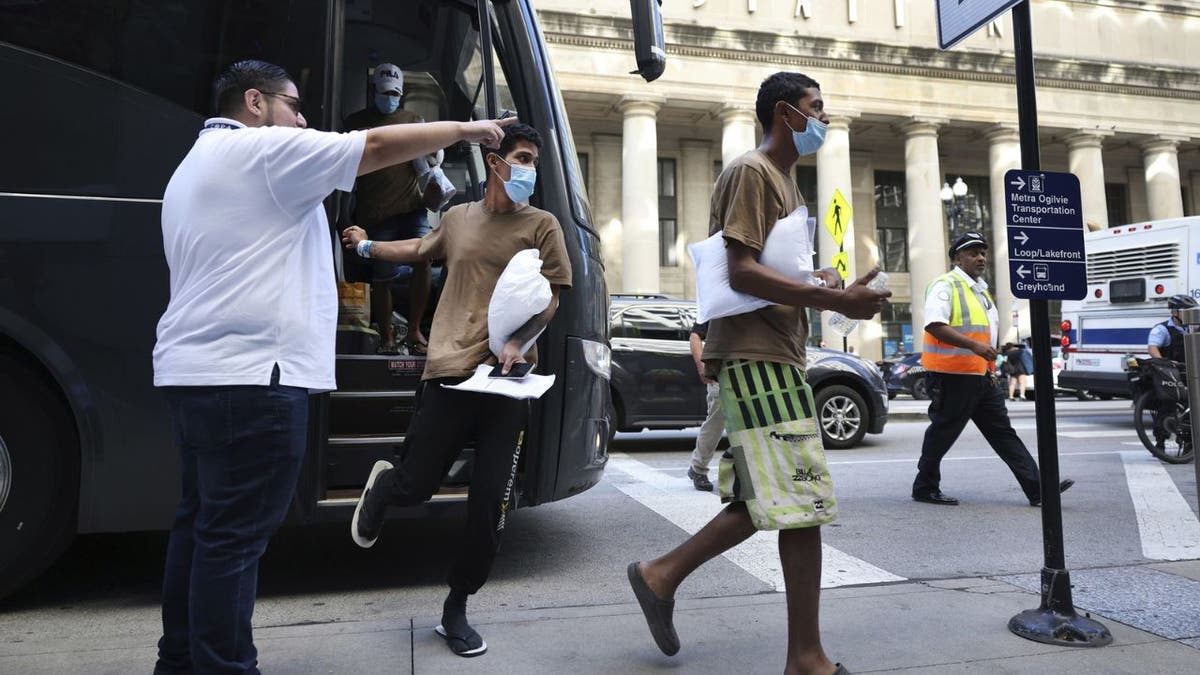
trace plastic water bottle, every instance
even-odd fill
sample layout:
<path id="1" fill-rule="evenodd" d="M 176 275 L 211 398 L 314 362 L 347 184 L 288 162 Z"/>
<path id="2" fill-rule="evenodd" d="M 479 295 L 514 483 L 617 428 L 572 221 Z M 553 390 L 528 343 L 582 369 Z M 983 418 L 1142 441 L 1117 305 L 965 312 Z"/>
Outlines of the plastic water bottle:
<path id="1" fill-rule="evenodd" d="M 847 337 L 859 325 L 859 320 L 849 318 L 842 314 L 834 312 L 829 320 L 829 326 L 832 331 L 843 337 Z M 888 275 L 881 271 L 866 287 L 876 290 L 881 290 L 885 288 L 888 280 Z"/>

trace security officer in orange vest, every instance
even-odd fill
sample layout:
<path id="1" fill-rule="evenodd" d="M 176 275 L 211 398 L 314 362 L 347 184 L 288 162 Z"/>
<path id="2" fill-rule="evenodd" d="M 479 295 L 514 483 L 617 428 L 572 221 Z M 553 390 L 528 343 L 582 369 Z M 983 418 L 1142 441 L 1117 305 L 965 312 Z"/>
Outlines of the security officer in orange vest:
<path id="1" fill-rule="evenodd" d="M 1038 467 L 1024 444 L 1012 428 L 1002 394 L 995 380 L 995 360 L 997 356 L 998 312 L 982 277 L 987 269 L 987 241 L 979 232 L 967 232 L 956 238 L 948 251 L 955 268 L 935 280 L 926 291 L 924 345 L 921 364 L 928 370 L 927 381 L 931 402 L 928 413 L 931 421 L 925 435 L 917 475 L 912 488 L 912 498 L 919 502 L 943 505 L 958 505 L 958 500 L 940 491 L 940 463 L 969 421 L 973 421 L 993 449 L 1009 467 L 1032 506 L 1041 506 L 1041 494 Z M 1075 483 L 1067 478 L 1059 484 L 1060 493 Z"/>

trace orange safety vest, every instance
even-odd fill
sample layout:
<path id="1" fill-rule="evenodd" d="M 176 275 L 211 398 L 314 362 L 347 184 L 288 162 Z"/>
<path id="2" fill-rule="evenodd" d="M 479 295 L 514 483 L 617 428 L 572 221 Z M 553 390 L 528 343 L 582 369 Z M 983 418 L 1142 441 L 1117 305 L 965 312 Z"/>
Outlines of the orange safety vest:
<path id="1" fill-rule="evenodd" d="M 948 281 L 951 292 L 951 317 L 948 325 L 964 337 L 990 345 L 991 337 L 986 309 L 973 289 L 957 274 L 952 271 L 936 279 L 926 291 L 926 297 L 939 282 Z M 989 362 L 972 351 L 949 344 L 937 339 L 931 332 L 925 331 L 921 364 L 928 370 L 947 373 L 984 374 L 994 369 L 994 362 Z M 983 296 L 991 303 L 991 295 L 984 291 Z"/>

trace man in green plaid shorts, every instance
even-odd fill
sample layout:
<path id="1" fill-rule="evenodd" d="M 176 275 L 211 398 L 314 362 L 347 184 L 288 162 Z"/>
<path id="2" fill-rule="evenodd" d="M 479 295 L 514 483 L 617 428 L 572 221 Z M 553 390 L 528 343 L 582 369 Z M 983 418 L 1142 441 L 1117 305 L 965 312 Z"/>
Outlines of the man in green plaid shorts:
<path id="1" fill-rule="evenodd" d="M 759 88 L 755 110 L 764 130 L 762 145 L 728 163 L 715 185 L 710 216 L 710 233 L 721 232 L 726 242 L 730 285 L 734 290 L 778 303 L 765 309 L 712 320 L 703 354 L 706 376 L 717 378 L 731 446 L 721 463 L 719 478 L 721 498 L 729 504 L 694 536 L 658 559 L 631 563 L 626 572 L 658 647 L 668 656 L 681 647 L 672 622 L 675 590 L 696 568 L 763 529 L 779 530 L 779 550 L 787 594 L 788 626 L 787 675 L 846 673 L 846 669 L 828 659 L 821 644 L 818 623 L 821 570 L 820 526 L 836 518 L 836 503 L 820 440 L 812 394 L 805 377 L 808 308 L 836 310 L 852 318 L 867 319 L 878 313 L 890 292 L 867 288 L 877 269 L 842 290 L 836 271 L 817 271 L 817 284 L 798 283 L 761 264 L 758 259 L 771 228 L 804 204 L 790 173 L 800 156 L 815 153 L 823 141 L 828 118 L 818 83 L 800 73 L 781 72 L 768 77 Z"/>

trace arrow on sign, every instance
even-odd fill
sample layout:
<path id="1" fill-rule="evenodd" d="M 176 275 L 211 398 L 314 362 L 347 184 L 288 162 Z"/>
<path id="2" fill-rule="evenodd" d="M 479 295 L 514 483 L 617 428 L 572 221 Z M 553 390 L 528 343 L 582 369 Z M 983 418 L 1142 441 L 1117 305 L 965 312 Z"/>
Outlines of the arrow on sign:
<path id="1" fill-rule="evenodd" d="M 1022 264 L 1017 268 L 1016 272 L 1021 277 L 1022 281 L 1030 272 L 1029 270 L 1026 270 Z"/>
<path id="2" fill-rule="evenodd" d="M 1022 245 L 1026 245 L 1029 239 L 1029 237 L 1023 231 L 1019 231 L 1019 236 L 1013 238 L 1020 241 Z"/>
<path id="3" fill-rule="evenodd" d="M 1026 184 L 1022 177 L 1018 176 L 1015 181 L 1010 181 L 1010 184 L 1017 186 L 1019 190 L 1023 190 Z"/>

